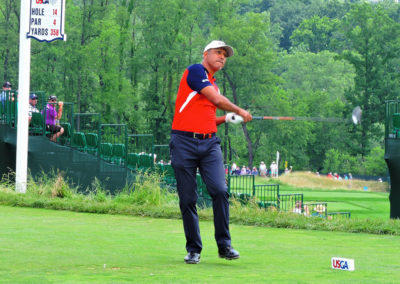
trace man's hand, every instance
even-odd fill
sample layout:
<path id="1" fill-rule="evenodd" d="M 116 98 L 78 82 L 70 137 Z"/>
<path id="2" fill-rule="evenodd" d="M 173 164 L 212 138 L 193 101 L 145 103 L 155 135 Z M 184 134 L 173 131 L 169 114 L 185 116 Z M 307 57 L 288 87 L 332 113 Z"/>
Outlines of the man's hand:
<path id="1" fill-rule="evenodd" d="M 240 109 L 239 113 L 238 111 L 238 115 L 239 115 L 243 118 L 244 122 L 245 123 L 246 123 L 252 120 L 252 115 L 250 113 L 243 109 Z"/>
<path id="2" fill-rule="evenodd" d="M 240 116 L 240 115 L 233 113 L 227 113 L 225 118 L 225 122 L 229 122 L 234 124 L 238 124 L 244 121 L 243 117 Z"/>

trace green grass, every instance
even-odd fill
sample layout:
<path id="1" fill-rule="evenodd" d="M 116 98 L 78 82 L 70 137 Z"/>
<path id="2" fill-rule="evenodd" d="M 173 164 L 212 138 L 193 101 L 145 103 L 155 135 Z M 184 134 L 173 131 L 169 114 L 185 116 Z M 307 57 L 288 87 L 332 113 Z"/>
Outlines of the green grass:
<path id="1" fill-rule="evenodd" d="M 204 247 L 200 265 L 187 265 L 183 262 L 185 242 L 181 220 L 171 219 L 157 219 L 117 215 L 78 213 L 74 212 L 0 206 L 0 278 L 2 283 L 185 283 L 360 283 L 396 283 L 400 277 L 400 239 L 395 236 L 269 228 L 238 225 L 231 225 L 233 244 L 241 253 L 241 258 L 232 262 L 217 258 L 217 250 L 213 235 L 213 223 L 209 221 L 200 221 Z M 333 255 L 355 259 L 356 270 L 352 272 L 331 270 L 330 260 Z"/>
<path id="2" fill-rule="evenodd" d="M 346 211 L 351 213 L 352 218 L 371 218 L 388 219 L 390 216 L 390 205 L 388 197 L 389 193 L 377 192 L 350 191 L 339 190 L 309 189 L 306 188 L 298 189 L 288 186 L 280 186 L 281 193 L 303 193 L 305 203 L 310 202 L 327 202 L 328 212 L 340 211 L 342 212 Z"/>
<path id="3" fill-rule="evenodd" d="M 328 180 L 324 177 L 317 178 L 313 175 L 305 173 L 297 173 L 277 179 L 268 179 L 257 177 L 255 181 L 256 184 L 280 184 L 280 194 L 295 193 L 303 193 L 305 203 L 322 202 L 327 202 L 328 212 L 351 212 L 351 218 L 359 218 L 364 219 L 368 218 L 386 220 L 390 218 L 390 213 L 389 192 L 362 191 L 362 187 L 366 185 L 369 188 L 375 188 L 383 190 L 377 186 L 385 186 L 376 182 L 365 182 L 357 180 L 353 183 L 360 184 L 357 188 L 335 188 L 341 181 Z M 319 179 L 323 185 L 328 186 L 328 188 L 317 187 Z M 294 186 L 288 183 L 298 184 Z M 302 180 L 299 182 L 299 176 Z M 293 178 L 293 182 L 290 178 Z"/>
<path id="4" fill-rule="evenodd" d="M 177 195 L 160 186 L 158 175 L 145 174 L 133 187 L 127 187 L 116 196 L 111 196 L 95 181 L 87 195 L 77 193 L 74 188 L 69 188 L 62 175 L 58 174 L 52 177 L 44 175 L 40 180 L 35 181 L 30 178 L 26 194 L 18 194 L 13 191 L 14 184 L 11 180 L 5 180 L 0 183 L 0 205 L 74 211 L 79 212 L 106 214 L 115 214 L 177 219 L 181 218 Z M 322 218 L 306 217 L 298 214 L 278 212 L 262 209 L 252 200 L 245 206 L 231 198 L 230 219 L 231 223 L 244 225 L 269 227 L 319 230 L 343 232 L 400 235 L 400 221 L 386 218 L 359 218 L 354 216 L 350 219 L 336 218 L 332 220 Z M 213 220 L 212 208 L 198 209 L 200 220 Z M 360 194 L 361 192 L 344 191 L 344 194 Z M 311 193 L 325 192 L 323 190 L 311 189 Z M 283 186 L 282 192 L 293 189 Z M 373 198 L 369 208 L 373 208 L 374 203 Z M 333 195 L 342 191 L 332 191 Z M 343 204 L 335 199 L 337 204 Z M 312 201 L 324 201 L 314 199 Z"/>

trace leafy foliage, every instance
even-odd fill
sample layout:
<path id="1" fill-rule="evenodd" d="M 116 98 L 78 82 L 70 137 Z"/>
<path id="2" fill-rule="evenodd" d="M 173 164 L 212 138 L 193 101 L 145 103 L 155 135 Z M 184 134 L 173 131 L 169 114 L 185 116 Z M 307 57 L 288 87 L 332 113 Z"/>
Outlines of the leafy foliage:
<path id="1" fill-rule="evenodd" d="M 382 176 L 386 174 L 387 172 L 387 168 L 384 158 L 383 160 L 384 155 L 384 151 L 385 150 L 380 147 L 376 147 L 371 150 L 371 152 L 365 158 L 364 166 L 365 168 L 365 174 L 369 175 Z"/>
<path id="2" fill-rule="evenodd" d="M 362 126 L 357 128 L 344 124 L 301 122 L 256 121 L 243 126 L 219 126 L 226 163 L 235 162 L 252 166 L 273 159 L 278 150 L 281 154 L 282 162 L 287 161 L 297 169 L 321 169 L 325 155 L 331 148 L 354 157 L 367 157 L 374 146 L 382 144 L 383 104 L 385 100 L 398 98 L 399 88 L 399 4 L 386 2 L 378 4 L 363 1 L 311 0 L 280 1 L 272 0 L 204 0 L 162 0 L 157 2 L 132 0 L 98 1 L 77 1 L 67 1 L 65 27 L 68 38 L 66 42 L 43 43 L 32 40 L 31 89 L 57 95 L 62 100 L 74 103 L 74 112 L 100 112 L 104 123 L 127 123 L 129 133 L 154 133 L 156 144 L 167 144 L 174 111 L 174 101 L 182 73 L 189 64 L 201 62 L 203 48 L 211 39 L 221 39 L 235 47 L 235 57 L 229 58 L 224 69 L 217 73 L 217 81 L 222 92 L 233 102 L 257 115 L 347 118 L 355 105 L 360 105 L 364 112 Z M 18 89 L 18 57 L 19 1 L 0 0 L 0 46 L 1 62 L 0 77 L 10 82 Z"/>

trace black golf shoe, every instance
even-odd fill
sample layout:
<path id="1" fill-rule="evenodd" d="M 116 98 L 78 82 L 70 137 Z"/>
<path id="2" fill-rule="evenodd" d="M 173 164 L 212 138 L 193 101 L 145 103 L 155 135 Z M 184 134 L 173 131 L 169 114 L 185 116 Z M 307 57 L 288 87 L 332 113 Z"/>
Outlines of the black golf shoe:
<path id="1" fill-rule="evenodd" d="M 185 257 L 184 259 L 185 263 L 190 264 L 198 264 L 200 261 L 200 254 L 198 253 L 193 252 L 189 252 Z"/>
<path id="2" fill-rule="evenodd" d="M 234 249 L 230 246 L 226 247 L 221 247 L 218 249 L 218 253 L 220 258 L 224 258 L 228 260 L 238 259 L 240 255 L 239 256 L 239 252 Z"/>

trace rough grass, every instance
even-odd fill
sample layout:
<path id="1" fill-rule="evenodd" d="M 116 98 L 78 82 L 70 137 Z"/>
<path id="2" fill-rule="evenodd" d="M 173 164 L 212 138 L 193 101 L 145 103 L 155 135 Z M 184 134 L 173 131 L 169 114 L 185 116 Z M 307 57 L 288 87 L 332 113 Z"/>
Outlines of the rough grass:
<path id="1" fill-rule="evenodd" d="M 51 209 L 106 214 L 115 214 L 181 219 L 177 194 L 161 187 L 159 179 L 156 175 L 147 174 L 131 187 L 127 187 L 115 196 L 110 196 L 95 180 L 88 194 L 80 194 L 73 188 L 68 187 L 60 173 L 53 176 L 45 176 L 41 179 L 36 181 L 29 179 L 27 194 L 19 194 L 15 193 L 11 179 L 5 179 L 0 184 L 0 201 L 2 205 Z M 378 234 L 400 235 L 400 221 L 383 219 L 359 219 L 355 218 L 330 220 L 321 218 L 311 218 L 296 214 L 269 211 L 259 208 L 255 202 L 244 205 L 232 198 L 231 203 L 231 223 L 256 226 L 315 230 L 350 232 L 360 232 Z M 205 220 L 213 220 L 212 208 L 198 209 L 200 219 Z"/>

